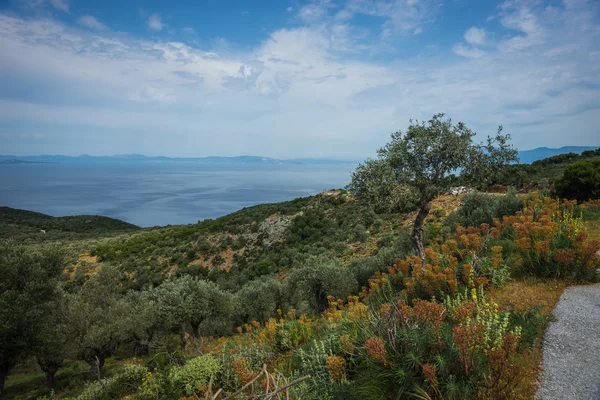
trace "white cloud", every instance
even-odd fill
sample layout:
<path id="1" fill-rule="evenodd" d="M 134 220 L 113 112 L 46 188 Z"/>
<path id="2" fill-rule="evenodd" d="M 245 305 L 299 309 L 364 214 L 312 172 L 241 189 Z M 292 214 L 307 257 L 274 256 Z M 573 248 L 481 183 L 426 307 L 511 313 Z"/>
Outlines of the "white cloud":
<path id="1" fill-rule="evenodd" d="M 320 21 L 328 14 L 328 9 L 334 7 L 329 0 L 322 0 L 317 2 L 308 4 L 302 7 L 298 11 L 298 17 L 303 21 L 307 23 L 312 23 Z"/>
<path id="2" fill-rule="evenodd" d="M 484 29 L 481 29 L 476 27 L 472 27 L 464 33 L 464 38 L 467 43 L 475 45 L 480 45 L 485 43 L 486 39 L 486 33 Z"/>
<path id="3" fill-rule="evenodd" d="M 148 27 L 152 30 L 156 31 L 160 31 L 164 28 L 165 24 L 162 22 L 160 14 L 156 13 L 154 13 L 148 18 L 147 23 Z"/>
<path id="4" fill-rule="evenodd" d="M 389 37 L 395 34 L 409 34 L 413 33 L 424 25 L 433 22 L 442 2 L 441 0 L 396 0 L 392 1 L 386 0 L 350 0 L 346 8 L 354 13 L 380 17 L 385 21 L 382 26 L 382 37 Z"/>
<path id="5" fill-rule="evenodd" d="M 417 27 L 413 32 L 413 35 L 420 35 L 418 34 L 422 33 L 422 29 L 421 27 Z"/>
<path id="6" fill-rule="evenodd" d="M 469 47 L 465 46 L 462 44 L 458 44 L 452 47 L 452 49 L 454 53 L 460 56 L 461 56 L 469 58 L 479 58 L 484 56 L 485 54 L 486 53 L 476 48 Z"/>
<path id="7" fill-rule="evenodd" d="M 161 89 L 147 84 L 144 84 L 140 89 L 140 90 L 132 94 L 130 98 L 135 101 L 146 102 L 169 103 L 174 102 L 176 99 L 175 90 L 168 88 Z"/>
<path id="8" fill-rule="evenodd" d="M 93 33 L 71 29 L 53 20 L 23 19 L 0 13 L 0 83 L 37 88 L 24 97 L 12 98 L 7 95 L 0 99 L 0 127 L 19 126 L 21 132 L 36 131 L 45 134 L 46 150 L 60 152 L 56 139 L 67 129 L 83 132 L 68 138 L 84 152 L 90 135 L 97 134 L 116 147 L 122 137 L 148 137 L 139 141 L 140 152 L 171 155 L 258 154 L 277 157 L 324 155 L 343 157 L 366 157 L 388 140 L 389 132 L 405 127 L 409 118 L 425 119 L 442 110 L 482 134 L 494 133 L 495 126 L 502 123 L 520 148 L 598 143 L 596 127 L 600 122 L 600 45 L 597 16 L 585 9 L 559 9 L 552 15 L 543 7 L 515 4 L 498 11 L 504 25 L 497 41 L 486 41 L 485 53 L 467 41 L 431 58 L 425 53 L 409 59 L 389 58 L 383 62 L 363 51 L 367 45 L 349 19 L 335 19 L 339 9 L 328 10 L 331 16 L 296 28 L 275 30 L 265 41 L 241 52 L 233 45 L 217 45 L 204 49 L 175 41 L 147 40 L 100 31 Z M 517 40 L 528 40 L 528 48 L 515 48 Z M 0 146 L 10 151 L 11 139 L 0 140 Z M 38 94 L 49 92 L 56 93 L 51 101 Z M 414 33 L 423 23 L 423 19 L 407 33 Z M 450 50 L 462 57 L 447 57 Z M 389 25 L 392 34 L 399 32 Z"/>
<path id="9" fill-rule="evenodd" d="M 108 30 L 108 27 L 99 21 L 94 17 L 89 15 L 84 15 L 77 19 L 78 24 L 86 27 L 93 30 Z"/>
<path id="10" fill-rule="evenodd" d="M 50 4 L 51 3 L 53 7 L 64 12 L 69 13 L 69 7 L 68 3 L 64 0 L 50 0 Z"/>

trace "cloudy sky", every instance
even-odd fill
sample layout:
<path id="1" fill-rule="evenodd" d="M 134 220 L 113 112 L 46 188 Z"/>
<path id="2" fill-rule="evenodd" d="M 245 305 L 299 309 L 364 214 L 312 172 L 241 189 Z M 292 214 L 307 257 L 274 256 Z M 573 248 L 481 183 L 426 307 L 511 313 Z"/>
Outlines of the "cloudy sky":
<path id="1" fill-rule="evenodd" d="M 194 156 L 251 154 L 283 158 L 304 157 L 364 158 L 371 155 L 388 140 L 390 132 L 407 127 L 410 118 L 424 119 L 439 111 L 464 122 L 483 137 L 502 124 L 520 149 L 574 145 L 600 145 L 600 1 L 476 0 L 428 0 L 270 1 L 190 0 L 171 2 L 156 0 L 106 1 L 63 0 L 5 0 L 0 2 L 0 154 L 111 154 L 140 153 L 148 155 Z"/>

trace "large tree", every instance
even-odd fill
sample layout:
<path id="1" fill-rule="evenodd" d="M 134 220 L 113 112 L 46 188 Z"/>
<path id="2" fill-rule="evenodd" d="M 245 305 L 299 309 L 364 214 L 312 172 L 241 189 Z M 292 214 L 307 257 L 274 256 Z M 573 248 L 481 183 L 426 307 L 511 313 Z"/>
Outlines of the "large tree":
<path id="1" fill-rule="evenodd" d="M 122 298 L 124 289 L 122 284 L 120 272 L 114 267 L 103 265 L 97 274 L 92 275 L 78 293 L 69 294 L 66 298 L 65 317 L 68 322 L 67 326 L 71 350 L 78 359 L 85 360 L 90 366 L 90 379 L 95 380 L 99 379 L 106 358 L 114 354 L 127 336 L 130 311 Z"/>
<path id="2" fill-rule="evenodd" d="M 0 242 L 0 396 L 2 396 L 5 380 L 11 368 L 20 360 L 31 355 L 41 346 L 43 339 L 42 329 L 51 310 L 52 301 L 58 296 L 57 288 L 58 278 L 61 272 L 63 259 L 61 253 L 55 248 L 44 250 L 39 252 L 16 244 L 10 241 Z"/>
<path id="3" fill-rule="evenodd" d="M 311 256 L 304 262 L 299 265 L 293 267 L 286 277 L 284 283 L 286 292 L 292 305 L 301 313 L 319 313 L 328 307 L 328 296 L 332 296 L 337 299 L 344 299 L 358 289 L 358 285 L 351 270 L 344 267 L 338 259 L 330 258 L 322 255 L 320 256 Z"/>
<path id="4" fill-rule="evenodd" d="M 416 254 L 424 260 L 423 236 L 424 232 L 424 222 L 430 211 L 430 203 L 440 191 L 452 185 L 456 174 L 460 174 L 461 181 L 472 185 L 483 184 L 499 169 L 513 161 L 517 161 L 517 151 L 508 143 L 511 135 L 503 135 L 501 126 L 494 137 L 488 137 L 486 143 L 474 143 L 473 139 L 475 135 L 462 121 L 455 124 L 448 118 L 444 118 L 444 114 L 436 114 L 428 121 L 411 121 L 406 132 L 399 131 L 392 133 L 390 142 L 378 151 L 378 160 L 368 160 L 357 168 L 348 189 L 358 197 L 373 202 L 372 197 L 373 193 L 385 193 L 384 189 L 379 190 L 373 189 L 391 185 L 410 186 L 418 193 L 418 212 L 413 226 L 412 239 Z"/>
<path id="5" fill-rule="evenodd" d="M 220 289 L 218 285 L 213 282 L 200 279 L 187 275 L 182 277 L 167 280 L 155 290 L 159 318 L 162 322 L 164 328 L 173 331 L 178 331 L 183 335 L 189 327 L 193 336 L 198 337 L 202 335 L 221 335 L 229 333 L 233 328 L 234 319 L 239 310 L 235 295 Z"/>
<path id="6" fill-rule="evenodd" d="M 46 384 L 49 389 L 55 387 L 55 376 L 59 369 L 62 368 L 64 361 L 68 354 L 70 339 L 68 334 L 66 314 L 65 313 L 65 295 L 63 291 L 59 289 L 60 295 L 50 303 L 51 308 L 45 317 L 43 323 L 38 331 L 41 337 L 41 342 L 39 347 L 35 351 L 35 357 L 46 378 Z"/>

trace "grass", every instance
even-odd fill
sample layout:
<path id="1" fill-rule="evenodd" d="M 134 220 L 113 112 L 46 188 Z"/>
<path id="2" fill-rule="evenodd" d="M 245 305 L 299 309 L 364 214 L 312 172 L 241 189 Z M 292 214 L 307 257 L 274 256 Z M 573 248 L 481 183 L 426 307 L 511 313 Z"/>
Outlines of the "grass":
<path id="1" fill-rule="evenodd" d="M 527 278 L 527 279 L 511 282 L 503 288 L 490 288 L 487 296 L 492 301 L 498 303 L 500 309 L 505 310 L 513 309 L 518 312 L 524 312 L 535 306 L 541 306 L 540 312 L 545 316 L 550 317 L 553 309 L 567 286 L 567 282 L 560 280 L 547 280 L 535 278 Z M 539 380 L 542 370 L 542 344 L 543 332 L 541 332 L 533 348 L 524 352 L 521 356 L 523 378 L 516 390 L 516 399 L 534 399 L 539 384 Z"/>
<path id="2" fill-rule="evenodd" d="M 19 365 L 12 370 L 5 383 L 5 398 L 21 400 L 30 399 L 34 399 L 51 393 L 45 386 L 45 376 L 37 364 L 33 363 L 28 363 Z M 55 392 L 58 397 L 68 393 L 68 397 L 76 397 L 83 389 L 89 376 L 89 366 L 86 362 L 68 360 L 55 376 L 56 380 Z M 118 359 L 113 357 L 106 360 L 102 373 L 104 377 L 112 376 L 122 368 L 125 364 L 130 363 L 130 359 Z"/>

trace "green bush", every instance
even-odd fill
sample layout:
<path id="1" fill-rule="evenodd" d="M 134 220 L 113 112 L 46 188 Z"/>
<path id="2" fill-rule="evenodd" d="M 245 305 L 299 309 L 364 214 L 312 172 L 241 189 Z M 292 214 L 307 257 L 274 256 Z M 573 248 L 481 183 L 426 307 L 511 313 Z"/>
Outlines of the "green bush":
<path id="1" fill-rule="evenodd" d="M 579 161 L 566 167 L 562 177 L 556 183 L 556 193 L 559 197 L 584 201 L 592 199 L 600 199 L 600 159 Z"/>
<path id="2" fill-rule="evenodd" d="M 479 226 L 484 223 L 492 225 L 494 217 L 500 219 L 506 215 L 513 215 L 523 207 L 522 201 L 516 195 L 516 191 L 512 190 L 504 195 L 487 194 L 479 192 L 475 192 L 464 195 L 461 200 L 461 207 L 452 213 L 445 219 L 444 224 L 453 229 L 457 225 L 466 226 Z"/>
<path id="3" fill-rule="evenodd" d="M 293 269 L 286 278 L 284 282 L 286 292 L 292 305 L 300 312 L 313 312 L 317 313 L 325 309 L 328 305 L 327 297 L 332 296 L 343 299 L 357 290 L 357 283 L 351 270 L 341 265 L 340 260 L 328 258 L 323 256 L 317 257 L 310 257 L 307 261 Z"/>
<path id="4" fill-rule="evenodd" d="M 109 400 L 117 398 L 122 398 L 128 395 L 135 393 L 141 385 L 147 374 L 147 369 L 140 365 L 127 365 L 122 372 L 109 378 L 105 378 L 99 381 L 95 381 L 88 384 L 84 390 L 77 398 L 79 400 Z"/>
<path id="5" fill-rule="evenodd" d="M 171 370 L 169 377 L 174 386 L 182 388 L 187 396 L 197 395 L 203 392 L 207 387 L 211 376 L 215 377 L 221 372 L 222 368 L 220 361 L 216 359 L 213 355 L 209 354 L 190 359 L 183 367 L 177 367 Z"/>
<path id="6" fill-rule="evenodd" d="M 266 321 L 275 311 L 281 296 L 282 286 L 280 282 L 273 278 L 260 278 L 245 284 L 237 294 L 242 310 L 244 319 L 247 321 L 255 320 L 261 322 Z"/>
<path id="7" fill-rule="evenodd" d="M 395 263 L 396 259 L 403 259 L 412 254 L 412 246 L 407 233 L 404 239 L 404 234 L 400 234 L 394 246 L 383 248 L 375 255 L 356 259 L 352 261 L 348 267 L 353 274 L 357 282 L 359 287 L 368 286 L 368 280 L 373 277 L 376 272 L 384 272 Z"/>

